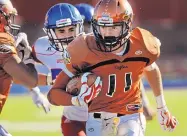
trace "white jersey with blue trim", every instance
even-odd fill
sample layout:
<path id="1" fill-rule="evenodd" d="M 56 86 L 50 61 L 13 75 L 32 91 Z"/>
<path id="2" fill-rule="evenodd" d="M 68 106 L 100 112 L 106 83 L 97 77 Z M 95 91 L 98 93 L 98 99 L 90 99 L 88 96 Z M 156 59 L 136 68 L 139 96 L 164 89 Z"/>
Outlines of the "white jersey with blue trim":
<path id="1" fill-rule="evenodd" d="M 52 79 L 55 80 L 57 75 L 62 71 L 63 71 L 70 77 L 74 76 L 73 75 L 73 74 L 69 72 L 66 68 L 65 64 L 64 63 L 62 52 L 57 51 L 51 46 L 47 36 L 45 36 L 37 39 L 33 47 L 37 58 L 42 63 L 51 71 Z M 86 121 L 88 117 L 88 111 L 87 107 L 68 106 L 67 106 L 65 106 L 63 110 L 63 115 L 67 118 L 71 120 L 84 121 Z"/>

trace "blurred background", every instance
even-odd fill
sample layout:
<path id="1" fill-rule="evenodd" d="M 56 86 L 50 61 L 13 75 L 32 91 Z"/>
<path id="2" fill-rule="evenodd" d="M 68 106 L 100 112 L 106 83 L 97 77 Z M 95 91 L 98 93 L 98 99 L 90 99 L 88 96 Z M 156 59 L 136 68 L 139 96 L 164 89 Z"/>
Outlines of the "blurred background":
<path id="1" fill-rule="evenodd" d="M 133 8 L 134 12 L 134 27 L 139 26 L 143 28 L 147 29 L 152 32 L 155 36 L 159 38 L 162 44 L 161 49 L 161 57 L 157 62 L 161 70 L 163 78 L 163 83 L 164 87 L 168 92 L 165 93 L 172 110 L 181 115 L 181 113 L 187 114 L 187 102 L 185 99 L 187 96 L 186 92 L 182 92 L 187 90 L 187 14 L 187 10 L 186 6 L 187 4 L 187 0 L 129 0 Z M 90 4 L 94 6 L 98 0 L 12 0 L 13 4 L 17 9 L 19 15 L 17 19 L 17 22 L 22 25 L 21 31 L 26 32 L 28 36 L 30 44 L 33 44 L 36 39 L 41 36 L 45 35 L 42 29 L 46 13 L 48 9 L 56 3 L 65 2 L 73 4 L 84 3 Z M 155 122 L 157 126 L 152 129 L 148 127 L 147 135 L 187 135 L 185 128 L 179 129 L 177 133 L 169 134 L 163 132 L 159 129 L 157 121 Z M 19 94 L 26 93 L 27 89 L 21 86 L 17 85 L 12 85 L 11 93 L 15 95 Z M 38 70 L 41 72 L 47 73 L 48 69 L 42 66 L 38 66 Z M 60 115 L 62 111 L 54 110 L 50 115 L 54 114 L 55 120 L 57 119 L 56 115 Z M 15 99 L 19 104 L 20 100 L 16 98 L 11 97 L 7 104 L 10 104 L 14 102 Z M 23 134 L 14 130 L 15 135 L 35 135 L 35 133 L 31 134 L 27 132 Z M 154 100 L 151 93 L 147 93 L 154 107 Z M 4 115 L 6 120 L 6 116 L 10 111 L 6 105 L 6 107 Z M 19 114 L 16 118 L 18 122 L 19 117 L 22 118 L 27 116 L 23 114 Z M 42 92 L 47 92 L 49 87 L 41 87 Z M 60 135 L 59 129 L 59 125 L 53 124 L 58 127 L 58 134 L 55 130 L 55 134 Z M 149 87 L 146 81 L 144 81 L 145 88 L 149 88 Z M 181 121 L 186 121 L 187 122 L 186 118 L 180 117 Z M 30 116 L 30 112 L 28 115 L 36 120 L 36 115 Z M 32 104 L 30 110 L 35 109 L 37 110 Z M 26 100 L 30 97 L 22 97 Z M 50 132 L 48 135 L 55 135 Z M 45 134 L 41 133 L 41 135 L 47 135 Z M 181 111 L 177 110 L 181 108 Z M 11 119 L 14 121 L 14 117 Z M 184 126 L 182 123 L 180 126 Z M 36 135 L 40 135 L 38 132 Z"/>

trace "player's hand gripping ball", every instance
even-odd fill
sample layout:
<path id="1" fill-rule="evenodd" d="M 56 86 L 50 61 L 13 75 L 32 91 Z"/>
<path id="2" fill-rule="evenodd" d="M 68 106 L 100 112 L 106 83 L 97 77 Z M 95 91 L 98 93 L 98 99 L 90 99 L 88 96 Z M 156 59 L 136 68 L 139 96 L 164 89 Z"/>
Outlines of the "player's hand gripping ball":
<path id="1" fill-rule="evenodd" d="M 80 90 L 82 86 L 81 78 L 83 74 L 79 74 L 81 75 L 77 75 L 73 77 L 72 78 L 68 83 L 66 87 L 66 92 L 67 92 L 72 95 L 75 96 L 79 95 L 80 91 Z M 88 75 L 87 76 L 87 85 L 90 87 L 93 85 L 97 77 L 95 74 L 91 73 Z"/>

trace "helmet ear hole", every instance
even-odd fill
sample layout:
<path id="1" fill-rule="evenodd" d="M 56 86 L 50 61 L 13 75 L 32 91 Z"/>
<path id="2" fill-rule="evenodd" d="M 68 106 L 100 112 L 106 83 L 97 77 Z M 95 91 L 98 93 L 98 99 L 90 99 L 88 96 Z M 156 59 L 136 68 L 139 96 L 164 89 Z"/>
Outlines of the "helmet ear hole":
<path id="1" fill-rule="evenodd" d="M 120 2 L 118 0 L 117 6 L 119 7 L 120 6 Z"/>

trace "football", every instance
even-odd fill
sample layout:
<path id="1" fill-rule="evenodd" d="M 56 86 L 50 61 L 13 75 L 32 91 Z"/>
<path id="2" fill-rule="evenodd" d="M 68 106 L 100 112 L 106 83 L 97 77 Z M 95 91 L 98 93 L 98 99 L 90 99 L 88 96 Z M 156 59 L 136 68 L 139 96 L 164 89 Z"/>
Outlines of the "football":
<path id="1" fill-rule="evenodd" d="M 80 89 L 82 85 L 81 81 L 81 77 L 82 77 L 84 73 L 83 74 L 77 75 L 73 77 L 72 78 L 68 83 L 66 87 L 66 92 L 72 95 L 76 96 L 80 93 Z M 95 81 L 97 77 L 95 74 L 91 73 L 87 75 L 87 84 L 89 87 L 92 86 L 92 85 Z"/>

